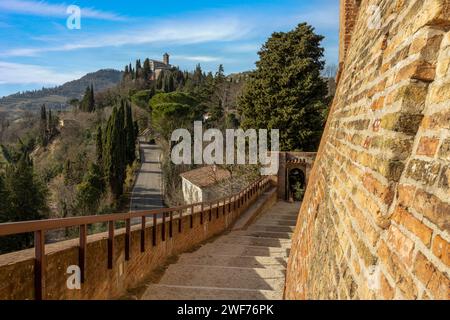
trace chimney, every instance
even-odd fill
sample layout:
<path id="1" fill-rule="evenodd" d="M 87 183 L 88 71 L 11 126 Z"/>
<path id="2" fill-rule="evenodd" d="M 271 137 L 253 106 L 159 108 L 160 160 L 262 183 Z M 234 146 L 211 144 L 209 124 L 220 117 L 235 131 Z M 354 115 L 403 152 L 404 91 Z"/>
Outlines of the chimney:
<path id="1" fill-rule="evenodd" d="M 167 53 L 166 52 L 163 56 L 163 63 L 167 65 L 169 65 L 169 54 Z"/>

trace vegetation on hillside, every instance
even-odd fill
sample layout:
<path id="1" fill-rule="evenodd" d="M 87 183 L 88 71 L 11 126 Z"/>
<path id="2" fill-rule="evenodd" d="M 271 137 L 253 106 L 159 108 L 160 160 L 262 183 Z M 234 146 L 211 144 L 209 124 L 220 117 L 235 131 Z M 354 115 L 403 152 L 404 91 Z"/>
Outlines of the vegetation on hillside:
<path id="1" fill-rule="evenodd" d="M 138 167 L 136 145 L 139 129 L 150 128 L 152 136 L 162 148 L 162 166 L 166 205 L 177 205 L 183 203 L 180 173 L 195 168 L 195 165 L 174 165 L 169 157 L 174 143 L 170 141 L 173 130 L 183 128 L 192 132 L 194 121 L 202 121 L 205 129 L 214 128 L 224 131 L 233 128 L 280 128 L 282 149 L 314 151 L 319 141 L 329 98 L 326 83 L 321 76 L 323 66 L 323 50 L 320 46 L 321 39 L 308 24 L 300 24 L 295 30 L 285 33 L 274 33 L 259 52 L 260 59 L 254 72 L 226 75 L 222 65 L 218 66 L 217 71 L 205 73 L 199 64 L 191 71 L 183 71 L 175 67 L 162 71 L 156 79 L 152 72 L 149 59 L 126 65 L 119 84 L 104 91 L 92 83 L 84 84 L 84 94 L 70 101 L 73 110 L 56 112 L 43 104 L 38 114 L 24 113 L 20 119 L 11 122 L 0 118 L 0 142 L 3 151 L 0 157 L 0 223 L 49 217 L 64 217 L 115 212 L 127 208 L 127 194 L 131 189 L 135 172 Z M 225 192 L 232 192 L 256 177 L 258 166 L 221 165 L 232 177 L 225 187 Z M 19 249 L 26 247 L 33 241 L 25 236 L 15 243 L 0 243 L 1 248 Z"/>

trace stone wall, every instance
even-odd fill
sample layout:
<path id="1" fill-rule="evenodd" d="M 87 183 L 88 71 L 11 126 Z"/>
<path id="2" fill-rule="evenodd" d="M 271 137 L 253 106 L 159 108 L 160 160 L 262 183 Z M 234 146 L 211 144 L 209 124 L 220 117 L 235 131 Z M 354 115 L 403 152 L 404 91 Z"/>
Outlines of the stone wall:
<path id="1" fill-rule="evenodd" d="M 273 178 L 277 185 L 278 198 L 283 200 L 287 200 L 287 186 L 289 170 L 296 167 L 301 169 L 305 173 L 306 183 L 308 183 L 310 172 L 316 156 L 316 152 L 279 152 L 279 166 L 277 176 L 274 176 Z M 298 165 L 293 164 L 289 164 L 290 161 L 295 160 L 293 159 L 303 162 Z"/>
<path id="2" fill-rule="evenodd" d="M 113 268 L 108 270 L 108 255 L 107 242 L 108 234 L 104 233 L 88 236 L 86 259 L 86 278 L 80 290 L 69 290 L 66 284 L 68 277 L 67 268 L 72 265 L 78 265 L 78 239 L 46 245 L 46 274 L 44 299 L 108 299 L 121 297 L 130 289 L 140 285 L 154 271 L 162 266 L 170 257 L 192 249 L 212 237 L 221 233 L 231 226 L 241 214 L 258 198 L 258 194 L 254 194 L 243 206 L 228 212 L 228 204 L 224 207 L 222 203 L 217 214 L 217 207 L 213 207 L 210 221 L 208 212 L 204 212 L 202 225 L 199 210 L 193 215 L 193 224 L 191 229 L 191 217 L 186 215 L 180 220 L 174 220 L 172 226 L 172 237 L 170 237 L 170 222 L 166 219 L 165 236 L 165 241 L 162 241 L 163 224 L 158 224 L 156 228 L 157 242 L 154 247 L 152 239 L 153 227 L 147 226 L 145 236 L 145 251 L 141 253 L 140 230 L 140 225 L 131 227 L 130 260 L 125 261 L 125 229 L 115 230 Z M 0 256 L 0 300 L 19 299 L 34 299 L 34 249 L 29 249 Z M 266 203 L 273 203 L 277 193 L 273 192 L 271 196 L 266 199 Z M 183 228 L 179 231 L 179 222 Z M 174 219 L 180 216 L 175 214 Z"/>
<path id="3" fill-rule="evenodd" d="M 449 299 L 450 275 L 450 17 L 450 0 L 364 0 L 354 2 L 359 8 L 350 42 L 343 64 L 336 94 L 302 207 L 293 240 L 293 245 L 287 271 L 286 295 L 287 299 L 329 299 Z M 341 7 L 344 11 L 350 0 L 341 0 Z M 345 12 L 341 12 L 341 17 L 349 15 Z M 341 39 L 347 39 L 347 35 L 341 35 Z"/>

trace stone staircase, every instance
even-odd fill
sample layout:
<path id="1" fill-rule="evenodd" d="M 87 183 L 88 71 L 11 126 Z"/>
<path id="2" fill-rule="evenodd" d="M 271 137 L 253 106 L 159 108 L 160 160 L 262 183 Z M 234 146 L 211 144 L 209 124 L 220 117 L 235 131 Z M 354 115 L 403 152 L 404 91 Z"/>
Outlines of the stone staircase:
<path id="1" fill-rule="evenodd" d="M 242 223 L 237 223 L 232 231 L 219 237 L 214 241 L 206 244 L 194 252 L 182 254 L 176 263 L 169 266 L 158 283 L 147 284 L 141 299 L 146 300 L 172 300 L 176 299 L 191 300 L 237 299 L 244 300 L 282 299 L 285 280 L 285 271 L 291 243 L 291 238 L 299 210 L 299 204 L 292 204 L 284 202 L 279 202 L 267 210 L 244 230 L 240 230 Z"/>

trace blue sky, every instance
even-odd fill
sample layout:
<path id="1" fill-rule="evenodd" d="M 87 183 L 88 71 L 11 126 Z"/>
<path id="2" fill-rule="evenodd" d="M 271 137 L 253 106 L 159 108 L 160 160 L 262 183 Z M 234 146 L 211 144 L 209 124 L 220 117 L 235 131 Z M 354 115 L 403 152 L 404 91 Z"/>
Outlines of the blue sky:
<path id="1" fill-rule="evenodd" d="M 206 71 L 215 70 L 222 62 L 226 73 L 253 70 L 258 50 L 273 31 L 289 31 L 299 23 L 305 21 L 314 26 L 317 32 L 325 36 L 324 44 L 327 64 L 338 64 L 338 50 L 339 0 L 249 0 L 245 1 L 231 0 L 179 0 L 165 1 L 143 0 L 102 0 L 94 1 L 80 0 L 71 2 L 62 0 L 0 0 L 0 97 L 19 91 L 58 85 L 102 68 L 123 69 L 124 65 L 139 58 L 161 59 L 162 53 L 167 52 L 171 55 L 171 63 L 189 71 L 199 62 Z M 81 7 L 81 30 L 71 30 L 67 28 L 67 7 L 73 4 Z"/>

